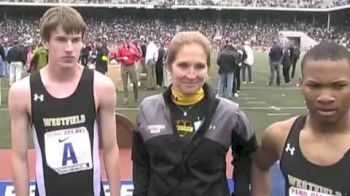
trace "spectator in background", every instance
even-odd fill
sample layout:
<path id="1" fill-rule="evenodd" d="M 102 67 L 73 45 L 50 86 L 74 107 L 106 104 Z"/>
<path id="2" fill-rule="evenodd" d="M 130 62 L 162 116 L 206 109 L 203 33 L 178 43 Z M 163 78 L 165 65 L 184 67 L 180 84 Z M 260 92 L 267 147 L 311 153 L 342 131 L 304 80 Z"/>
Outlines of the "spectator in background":
<path id="1" fill-rule="evenodd" d="M 237 44 L 236 49 L 238 56 L 234 73 L 234 78 L 232 92 L 234 97 L 239 97 L 239 96 L 238 92 L 240 91 L 241 83 L 241 70 L 243 62 L 243 50 L 244 50 L 242 46 Z"/>
<path id="2" fill-rule="evenodd" d="M 31 70 L 31 63 L 34 56 L 35 46 L 36 45 L 32 43 L 28 43 L 27 49 L 26 52 L 27 50 L 26 59 L 26 63 L 25 68 L 26 66 L 27 72 L 31 73 L 29 72 L 31 72 L 30 68 Z"/>
<path id="3" fill-rule="evenodd" d="M 161 87 L 163 83 L 163 70 L 165 54 L 164 44 L 162 42 L 158 50 L 158 57 L 156 63 L 156 81 L 157 87 Z"/>
<path id="4" fill-rule="evenodd" d="M 48 64 L 48 52 L 44 47 L 42 43 L 40 42 L 38 46 L 35 50 L 33 54 L 33 57 L 30 64 L 30 71 L 33 72 L 38 71 L 43 68 Z"/>
<path id="5" fill-rule="evenodd" d="M 86 47 L 88 46 L 84 44 L 82 49 L 81 51 L 80 58 L 80 62 L 83 66 L 87 67 L 88 65 L 88 60 L 90 51 L 88 47 Z"/>
<path id="6" fill-rule="evenodd" d="M 145 59 L 146 65 L 147 76 L 147 80 L 146 89 L 149 90 L 154 90 L 156 86 L 156 67 L 155 69 L 157 58 L 158 60 L 158 48 L 154 41 L 154 38 L 150 37 L 149 36 Z"/>
<path id="7" fill-rule="evenodd" d="M 98 39 L 96 43 L 96 52 L 97 50 L 96 57 L 95 70 L 103 74 L 105 74 L 108 70 L 109 57 L 108 54 L 109 53 L 105 43 Z"/>
<path id="8" fill-rule="evenodd" d="M 247 83 L 246 76 L 246 69 L 248 73 L 248 80 L 250 84 L 253 84 L 254 82 L 252 78 L 252 67 L 254 63 L 254 54 L 253 50 L 250 45 L 250 43 L 249 41 L 245 41 L 243 47 L 243 53 L 242 57 L 243 61 L 242 66 L 242 78 L 243 84 L 245 84 Z"/>
<path id="9" fill-rule="evenodd" d="M 171 75 L 167 67 L 168 66 L 163 66 L 163 88 L 167 88 L 172 82 Z M 168 48 L 170 44 L 171 40 L 169 39 L 171 39 L 169 34 L 167 34 L 167 35 L 163 43 L 164 43 L 164 51 L 165 49 L 164 57 L 164 61 L 166 61 Z"/>
<path id="10" fill-rule="evenodd" d="M 11 85 L 22 78 L 22 73 L 25 68 L 24 66 L 25 64 L 25 57 L 24 52 L 22 47 L 20 46 L 19 45 L 17 40 L 16 40 L 12 42 L 14 44 L 8 52 L 7 54 L 7 58 L 6 59 L 10 66 L 10 77 L 9 84 Z"/>
<path id="11" fill-rule="evenodd" d="M 292 45 L 289 50 L 290 52 L 290 57 L 292 66 L 291 77 L 293 80 L 294 78 L 296 69 L 296 65 L 298 60 L 300 57 L 300 50 L 297 46 L 293 45 Z"/>
<path id="12" fill-rule="evenodd" d="M 137 74 L 138 87 L 142 86 L 141 85 L 141 77 L 142 69 L 143 69 L 141 64 L 141 60 L 142 58 L 143 57 L 139 58 L 138 59 L 135 63 Z M 137 53 L 141 54 L 142 56 L 142 51 L 137 39 L 134 39 L 131 43 L 133 44 L 135 49 L 137 49 Z"/>
<path id="13" fill-rule="evenodd" d="M 272 85 L 274 80 L 275 74 L 276 72 L 276 85 L 279 86 L 280 84 L 280 66 L 282 61 L 283 55 L 283 50 L 281 46 L 279 44 L 277 40 L 273 40 L 273 45 L 270 50 L 269 55 L 269 56 L 270 76 L 268 84 L 270 86 Z"/>
<path id="14" fill-rule="evenodd" d="M 217 60 L 217 63 L 219 67 L 218 74 L 219 74 L 218 89 L 218 95 L 221 97 L 225 97 L 231 99 L 232 97 L 232 92 L 235 74 L 235 70 L 237 66 L 238 58 L 238 54 L 235 48 L 234 48 L 231 40 L 226 40 L 226 43 L 224 47 L 219 53 Z"/>
<path id="15" fill-rule="evenodd" d="M 1 42 L 0 43 L 0 77 L 2 77 L 6 75 L 5 72 L 5 51 L 3 46 Z"/>
<path id="16" fill-rule="evenodd" d="M 146 71 L 145 64 L 145 60 L 147 48 L 147 42 L 144 36 L 141 36 L 140 39 L 141 42 L 140 47 L 142 56 L 140 60 L 141 68 L 139 70 L 139 74 L 141 73 L 145 73 Z"/>
<path id="17" fill-rule="evenodd" d="M 5 41 L 5 47 L 4 45 L 5 55 L 5 67 L 4 72 L 5 70 L 5 76 L 8 76 L 10 71 L 10 66 L 7 60 L 8 51 L 12 48 L 13 44 L 8 41 Z"/>
<path id="18" fill-rule="evenodd" d="M 282 69 L 284 80 L 286 85 L 289 85 L 290 83 L 290 72 L 289 74 L 290 70 L 291 64 L 292 63 L 290 55 L 290 50 L 288 48 L 284 48 L 282 60 L 281 65 L 282 63 Z"/>
<path id="19" fill-rule="evenodd" d="M 139 102 L 138 101 L 138 90 L 137 75 L 135 63 L 137 60 L 141 58 L 141 54 L 137 51 L 139 51 L 135 46 L 130 43 L 130 39 L 129 35 L 125 35 L 124 42 L 119 46 L 116 59 L 121 63 L 121 74 L 123 86 L 124 93 L 124 97 L 123 101 L 124 105 L 128 103 L 128 77 L 130 77 L 130 79 L 133 85 L 133 90 L 135 103 Z"/>

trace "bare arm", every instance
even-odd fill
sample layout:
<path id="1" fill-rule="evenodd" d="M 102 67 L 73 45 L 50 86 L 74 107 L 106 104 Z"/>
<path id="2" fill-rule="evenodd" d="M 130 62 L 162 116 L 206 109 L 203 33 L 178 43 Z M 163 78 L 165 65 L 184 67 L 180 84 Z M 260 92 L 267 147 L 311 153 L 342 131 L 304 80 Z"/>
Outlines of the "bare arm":
<path id="1" fill-rule="evenodd" d="M 9 101 L 9 108 L 11 123 L 11 132 L 12 154 L 12 172 L 14 183 L 15 188 L 15 192 L 17 196 L 29 196 L 29 176 L 27 156 L 27 133 L 29 120 L 28 107 L 28 99 L 30 100 L 29 86 L 25 86 L 26 82 L 29 83 L 28 78 L 27 78 L 22 81 L 13 85 L 10 90 L 8 99 Z"/>
<path id="2" fill-rule="evenodd" d="M 95 96 L 98 96 L 99 103 L 98 107 L 99 125 L 100 131 L 102 138 L 103 153 L 104 157 L 104 161 L 106 168 L 106 172 L 109 183 L 111 196 L 120 196 L 120 170 L 119 153 L 119 149 L 117 144 L 116 127 L 115 111 L 116 103 L 116 95 L 115 88 L 112 82 L 104 76 L 95 72 L 95 86 L 96 90 Z"/>
<path id="3" fill-rule="evenodd" d="M 255 157 L 253 161 L 251 175 L 251 182 L 252 196 L 270 196 L 270 176 L 269 174 L 270 168 L 276 161 L 280 159 L 280 157 L 285 141 L 290 129 L 290 120 L 286 121 L 280 122 L 275 123 L 268 127 L 263 135 L 260 147 L 258 149 Z"/>

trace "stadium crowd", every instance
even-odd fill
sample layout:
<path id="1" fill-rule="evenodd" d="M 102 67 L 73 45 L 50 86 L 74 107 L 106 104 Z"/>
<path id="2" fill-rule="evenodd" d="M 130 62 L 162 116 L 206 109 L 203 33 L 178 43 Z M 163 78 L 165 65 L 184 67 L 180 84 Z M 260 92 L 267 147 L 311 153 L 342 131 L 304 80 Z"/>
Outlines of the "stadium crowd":
<path id="1" fill-rule="evenodd" d="M 242 0 L 243 4 L 243 5 L 247 6 L 262 7 L 279 7 L 298 8 L 321 8 L 323 4 L 323 0 L 267 0 L 269 1 L 263 0 Z"/>
<path id="2" fill-rule="evenodd" d="M 350 0 L 334 0 L 326 7 L 335 7 L 339 6 L 350 5 Z"/>
<path id="3" fill-rule="evenodd" d="M 102 39 L 111 46 L 121 42 L 123 35 L 128 34 L 134 40 L 138 40 L 140 36 L 150 36 L 159 41 L 171 38 L 176 32 L 186 30 L 198 30 L 203 33 L 211 40 L 230 38 L 236 42 L 241 43 L 246 40 L 250 40 L 253 45 L 262 46 L 270 46 L 272 40 L 278 37 L 278 32 L 283 30 L 288 31 L 302 31 L 308 34 L 309 36 L 317 41 L 332 41 L 350 48 L 350 25 L 346 25 L 332 26 L 328 31 L 324 25 L 316 25 L 306 22 L 289 23 L 280 21 L 278 19 L 274 20 L 269 23 L 260 21 L 256 22 L 248 21 L 244 19 L 240 21 L 236 21 L 232 19 L 224 20 L 220 21 L 207 19 L 194 20 L 176 19 L 163 19 L 141 18 L 137 19 L 129 17 L 118 17 L 114 18 L 87 18 L 88 29 L 86 36 L 86 43 L 93 42 L 97 37 Z M 7 42 L 11 42 L 11 40 L 19 39 L 19 43 L 38 43 L 39 39 L 38 18 L 31 18 L 26 17 L 25 19 L 13 18 L 9 18 L 0 22 L 0 40 Z"/>
<path id="4" fill-rule="evenodd" d="M 300 8 L 321 8 L 324 4 L 324 0 L 2 0 L 0 1 L 19 2 L 27 2 L 50 3 L 101 3 L 124 4 L 131 4 L 152 5 L 156 5 L 160 6 L 165 5 L 165 6 L 180 5 L 185 5 L 190 6 L 188 5 L 215 6 L 247 6 L 252 7 L 250 6 L 257 7 L 277 7 Z M 337 6 L 344 5 L 344 3 L 348 3 L 348 0 L 336 0 L 330 5 Z"/>

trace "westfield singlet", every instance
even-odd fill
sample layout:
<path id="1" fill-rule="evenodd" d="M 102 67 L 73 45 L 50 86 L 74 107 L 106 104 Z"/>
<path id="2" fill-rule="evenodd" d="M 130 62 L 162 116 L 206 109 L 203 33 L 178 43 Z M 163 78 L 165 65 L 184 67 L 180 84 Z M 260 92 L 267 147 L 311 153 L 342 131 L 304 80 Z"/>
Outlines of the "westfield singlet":
<path id="1" fill-rule="evenodd" d="M 36 195 L 45 196 L 54 196 L 58 195 L 73 196 L 98 196 L 105 195 L 102 186 L 100 173 L 99 144 L 98 132 L 96 120 L 96 113 L 93 88 L 94 72 L 88 69 L 84 69 L 78 85 L 74 92 L 69 96 L 65 98 L 56 98 L 50 95 L 45 88 L 39 73 L 32 74 L 30 78 L 32 117 L 32 125 L 34 145 L 36 153 Z"/>
<path id="2" fill-rule="evenodd" d="M 300 116 L 295 121 L 291 129 L 286 141 L 280 162 L 281 170 L 286 181 L 285 187 L 286 195 L 291 196 L 350 196 L 350 152 L 349 150 L 345 153 L 343 158 L 335 164 L 328 166 L 319 166 L 310 162 L 304 157 L 300 148 L 299 141 L 300 133 L 304 126 L 306 120 L 306 116 Z"/>

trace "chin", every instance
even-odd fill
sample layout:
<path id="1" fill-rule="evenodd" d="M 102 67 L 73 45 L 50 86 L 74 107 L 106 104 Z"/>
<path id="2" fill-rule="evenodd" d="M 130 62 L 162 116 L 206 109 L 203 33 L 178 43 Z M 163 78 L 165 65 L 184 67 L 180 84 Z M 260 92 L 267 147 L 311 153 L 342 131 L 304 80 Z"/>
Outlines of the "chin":
<path id="1" fill-rule="evenodd" d="M 191 95 L 195 94 L 200 87 L 195 87 L 191 88 L 184 88 L 182 89 L 182 93 L 185 95 Z"/>
<path id="2" fill-rule="evenodd" d="M 323 124 L 325 126 L 332 126 L 338 122 L 339 120 L 339 116 L 335 115 L 325 116 L 321 115 L 317 115 L 317 118 L 320 124 Z"/>
<path id="3" fill-rule="evenodd" d="M 76 63 L 63 63 L 62 66 L 64 68 L 71 68 L 76 66 L 78 64 Z"/>

